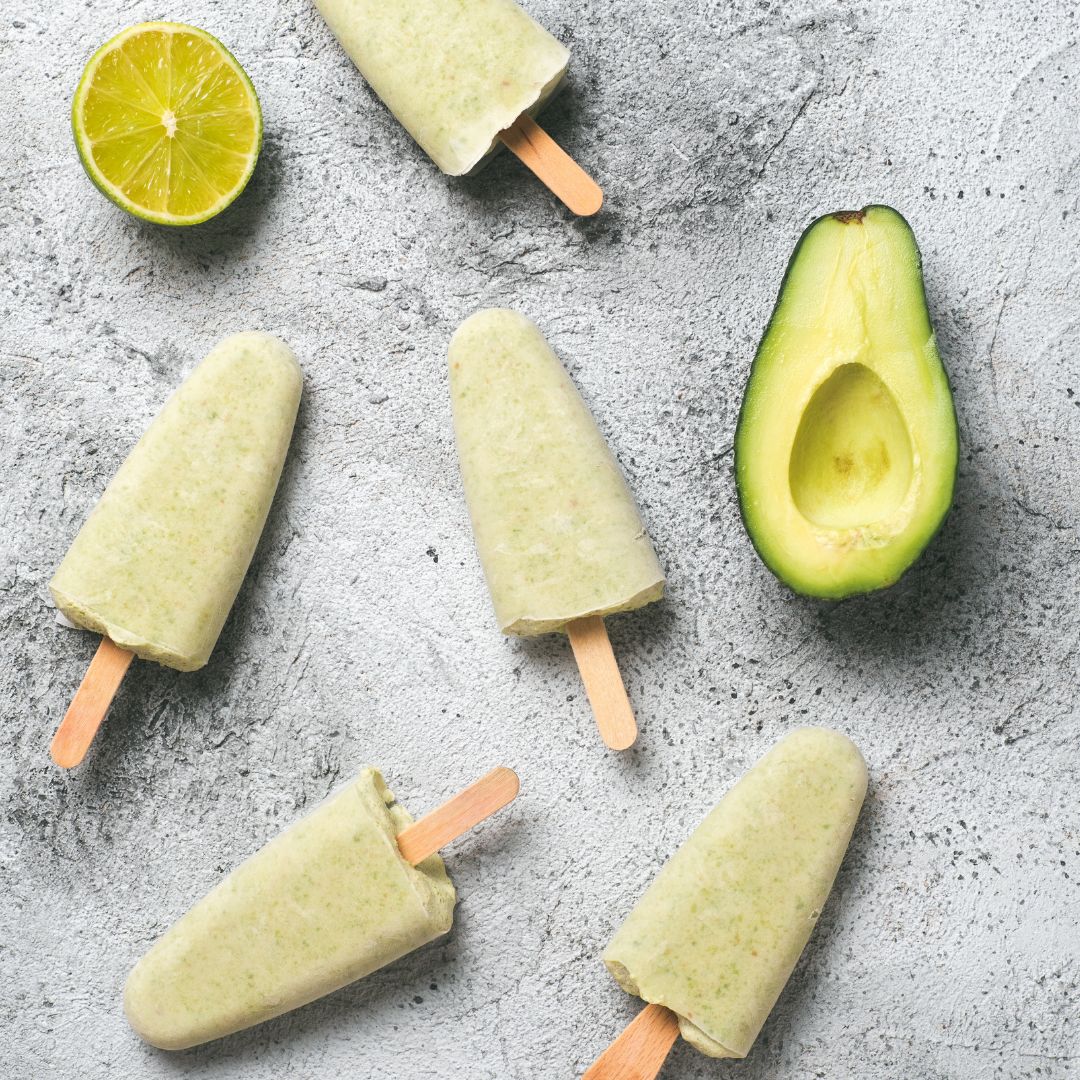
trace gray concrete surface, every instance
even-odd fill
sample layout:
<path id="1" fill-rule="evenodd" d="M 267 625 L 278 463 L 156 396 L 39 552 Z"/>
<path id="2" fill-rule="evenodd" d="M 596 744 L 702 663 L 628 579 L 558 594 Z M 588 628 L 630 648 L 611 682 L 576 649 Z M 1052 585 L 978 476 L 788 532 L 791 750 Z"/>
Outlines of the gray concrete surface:
<path id="1" fill-rule="evenodd" d="M 0 20 L 0 785 L 0 1076 L 23 1078 L 523 1080 L 577 1076 L 637 1010 L 599 964 L 600 948 L 658 867 L 738 774 L 793 725 L 820 721 L 851 733 L 871 763 L 873 788 L 840 879 L 810 948 L 747 1062 L 719 1064 L 678 1047 L 664 1078 L 964 1079 L 1080 1076 L 1080 862 L 1077 572 L 1080 294 L 1080 18 L 1062 1 L 809 3 L 530 0 L 529 9 L 574 49 L 572 86 L 547 116 L 550 129 L 604 182 L 609 204 L 597 221 L 574 221 L 507 156 L 473 181 L 441 177 L 369 92 L 305 0 L 9 3 Z M 738 519 L 731 472 L 732 435 L 743 382 L 790 249 L 813 216 L 874 201 L 895 204 L 911 221 L 924 251 L 929 298 L 958 403 L 963 446 L 955 510 L 923 561 L 890 593 L 831 606 L 792 597 L 757 562 Z M 317 1004 L 251 1032 L 178 1056 L 143 1047 L 124 1024 L 119 997 L 126 971 L 152 940 L 239 860 L 368 761 L 379 764 L 413 810 L 432 806 L 493 763 L 513 764 L 524 781 L 518 804 L 449 852 L 462 903 L 452 936 Z M 88 509 L 171 388 L 223 334 L 261 327 L 287 338 L 306 368 L 306 395 L 291 456 L 263 543 L 211 665 L 193 676 L 136 665 L 87 764 L 66 776 L 49 765 L 47 743 L 95 647 L 91 636 L 55 625 L 45 584 Z M 444 347 L 461 318 L 492 303 L 516 306 L 536 318 L 571 369 L 631 479 L 671 580 L 668 600 L 610 626 L 644 730 L 638 749 L 621 757 L 601 752 L 565 641 L 506 642 L 494 629 L 456 474 L 444 371 Z M 222 218 L 194 231 L 166 232 L 125 217 L 82 174 L 67 127 L 70 98 L 90 50 L 125 25 L 162 15 L 202 25 L 231 45 L 263 96 L 267 144 L 249 192 Z"/>

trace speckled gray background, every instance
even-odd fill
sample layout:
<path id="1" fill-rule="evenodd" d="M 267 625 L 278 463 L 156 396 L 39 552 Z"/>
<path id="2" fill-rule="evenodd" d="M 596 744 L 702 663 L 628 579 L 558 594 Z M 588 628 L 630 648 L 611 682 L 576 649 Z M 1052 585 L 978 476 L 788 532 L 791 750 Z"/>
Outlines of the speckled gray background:
<path id="1" fill-rule="evenodd" d="M 530 10 L 574 49 L 572 86 L 548 114 L 548 127 L 603 181 L 609 202 L 596 221 L 573 221 L 508 155 L 473 181 L 441 177 L 366 88 L 306 0 L 6 2 L 0 27 L 0 764 L 0 1075 L 7 1078 L 523 1080 L 577 1076 L 637 1010 L 599 964 L 599 949 L 662 862 L 744 767 L 791 727 L 813 720 L 850 732 L 872 766 L 872 792 L 821 928 L 747 1062 L 723 1065 L 679 1046 L 663 1077 L 970 1080 L 1080 1076 L 1080 859 L 1077 578 L 1080 396 L 1080 17 L 1065 0 L 672 3 L 667 0 L 530 0 Z M 731 439 L 743 381 L 792 245 L 813 216 L 874 201 L 892 203 L 910 219 L 924 251 L 930 304 L 956 394 L 963 445 L 955 511 L 922 562 L 890 593 L 831 606 L 792 597 L 756 561 L 738 519 L 731 474 Z M 449 853 L 462 904 L 452 936 L 298 1013 L 200 1050 L 170 1056 L 139 1044 L 119 1009 L 125 971 L 157 935 L 240 859 L 367 762 L 378 763 L 414 812 L 431 807 L 495 762 L 516 766 L 524 784 L 519 803 Z M 221 336 L 244 327 L 273 331 L 293 344 L 307 375 L 299 428 L 263 543 L 211 665 L 193 676 L 136 664 L 86 765 L 67 775 L 50 766 L 46 746 L 96 643 L 54 624 L 45 584 L 89 508 L 171 388 Z M 444 371 L 445 345 L 460 319 L 492 303 L 518 307 L 536 318 L 577 379 L 632 481 L 671 581 L 666 602 L 610 624 L 644 734 L 623 757 L 601 751 L 565 640 L 505 641 L 494 629 L 456 473 Z M 127 218 L 93 190 L 74 154 L 66 111 L 86 57 L 122 26 L 163 15 L 205 26 L 235 50 L 263 97 L 267 143 L 249 192 L 220 219 L 193 231 L 168 232 Z"/>

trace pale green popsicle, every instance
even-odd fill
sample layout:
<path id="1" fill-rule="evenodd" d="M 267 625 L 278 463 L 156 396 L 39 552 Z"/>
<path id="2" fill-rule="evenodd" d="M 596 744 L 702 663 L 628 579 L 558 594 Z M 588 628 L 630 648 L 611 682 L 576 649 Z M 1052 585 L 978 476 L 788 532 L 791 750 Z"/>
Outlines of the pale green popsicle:
<path id="1" fill-rule="evenodd" d="M 664 576 L 623 475 L 574 385 L 536 326 L 523 315 L 504 309 L 487 309 L 472 316 L 456 331 L 449 348 L 450 388 L 459 461 L 476 543 L 502 632 L 526 636 L 561 630 L 571 620 L 638 608 L 662 597 Z"/>
<path id="2" fill-rule="evenodd" d="M 738 782 L 669 861 L 614 936 L 602 959 L 625 991 L 675 1011 L 683 1037 L 705 1055 L 743 1058 L 749 1051 L 808 940 L 835 879 L 865 796 L 868 775 L 860 752 L 846 736 L 823 728 L 801 728 L 783 739 Z"/>
<path id="3" fill-rule="evenodd" d="M 252 558 L 274 495 L 292 433 L 302 387 L 302 374 L 290 348 L 265 333 L 249 332 L 227 337 L 205 358 L 167 402 L 109 484 L 49 584 L 56 605 L 71 621 L 109 637 L 116 645 L 175 669 L 190 671 L 206 664 Z"/>
<path id="4" fill-rule="evenodd" d="M 349 785 L 278 836 L 231 873 L 161 937 L 128 975 L 123 1004 L 130 1024 L 144 1040 L 163 1049 L 178 1050 L 219 1038 L 303 1005 L 364 976 L 446 933 L 451 927 L 456 893 L 437 854 L 412 867 L 400 854 L 395 837 L 413 820 L 388 790 L 379 772 L 368 767 Z"/>
<path id="5" fill-rule="evenodd" d="M 455 176 L 471 172 L 492 149 L 499 134 L 525 112 L 535 115 L 561 83 L 570 57 L 567 50 L 512 0 L 316 0 L 317 8 L 372 88 L 442 171 Z"/>

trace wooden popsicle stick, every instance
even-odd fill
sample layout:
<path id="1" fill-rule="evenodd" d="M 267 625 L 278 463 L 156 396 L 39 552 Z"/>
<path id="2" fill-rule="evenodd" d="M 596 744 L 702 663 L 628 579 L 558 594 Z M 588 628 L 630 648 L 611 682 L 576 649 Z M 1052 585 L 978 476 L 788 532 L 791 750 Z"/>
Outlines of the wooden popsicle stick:
<path id="1" fill-rule="evenodd" d="M 106 713 L 135 654 L 116 646 L 108 637 L 103 637 L 82 681 L 51 743 L 50 752 L 53 761 L 62 768 L 71 768 L 81 763 Z"/>
<path id="2" fill-rule="evenodd" d="M 513 125 L 502 132 L 499 137 L 504 144 L 528 168 L 577 216 L 591 216 L 600 211 L 603 201 L 603 193 L 599 185 L 525 112 Z"/>
<path id="3" fill-rule="evenodd" d="M 451 842 L 512 801 L 519 792 L 519 779 L 514 771 L 505 767 L 497 767 L 444 804 L 398 834 L 397 839 L 399 849 L 406 860 L 415 866 Z"/>
<path id="4" fill-rule="evenodd" d="M 648 1004 L 586 1072 L 582 1080 L 654 1080 L 668 1056 L 679 1034 L 678 1019 L 672 1011 L 661 1005 Z"/>
<path id="5" fill-rule="evenodd" d="M 579 670 L 603 740 L 608 747 L 615 750 L 628 749 L 637 738 L 637 725 L 602 617 L 597 615 L 576 620 L 567 624 L 566 628 Z"/>

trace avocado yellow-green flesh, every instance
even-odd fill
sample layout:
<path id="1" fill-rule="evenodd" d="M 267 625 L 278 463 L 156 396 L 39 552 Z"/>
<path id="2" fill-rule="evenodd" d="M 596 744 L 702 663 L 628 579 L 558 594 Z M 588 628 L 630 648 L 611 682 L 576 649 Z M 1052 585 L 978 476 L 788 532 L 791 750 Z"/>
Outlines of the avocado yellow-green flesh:
<path id="1" fill-rule="evenodd" d="M 148 23 L 128 29 L 102 47 L 89 62 L 73 102 L 73 126 L 82 161 L 92 179 L 110 198 L 134 214 L 162 224 L 188 224 L 207 219 L 228 205 L 244 187 L 253 169 L 261 144 L 261 114 L 255 91 L 242 69 L 219 41 L 197 28 L 171 23 Z"/>
<path id="2" fill-rule="evenodd" d="M 791 261 L 772 320 L 757 353 L 746 390 L 736 438 L 736 471 L 742 513 L 754 545 L 771 570 L 798 592 L 836 598 L 891 585 L 910 566 L 938 528 L 951 502 L 957 459 L 957 435 L 953 402 L 926 308 L 918 249 L 910 229 L 900 214 L 886 207 L 871 207 L 862 212 L 831 215 L 815 222 L 805 234 Z"/>

